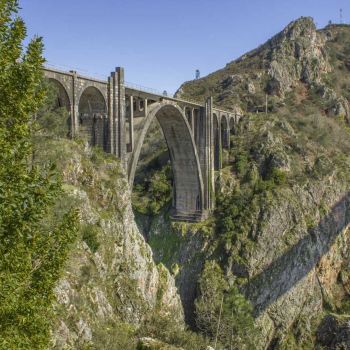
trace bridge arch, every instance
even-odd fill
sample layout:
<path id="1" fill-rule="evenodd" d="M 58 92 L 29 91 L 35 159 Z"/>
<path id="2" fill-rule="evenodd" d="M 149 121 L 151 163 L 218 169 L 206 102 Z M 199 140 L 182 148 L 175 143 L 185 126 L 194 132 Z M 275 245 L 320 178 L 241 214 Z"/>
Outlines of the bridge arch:
<path id="1" fill-rule="evenodd" d="M 229 148 L 229 124 L 228 119 L 226 115 L 222 115 L 221 118 L 221 142 L 222 148 Z"/>
<path id="2" fill-rule="evenodd" d="M 165 102 L 159 102 L 151 105 L 148 113 L 142 126 L 141 132 L 129 162 L 128 171 L 130 187 L 132 188 L 137 165 L 144 140 L 152 121 L 157 118 L 163 132 L 168 149 L 173 171 L 174 183 L 173 208 L 173 217 L 193 218 L 203 214 L 204 208 L 204 188 L 202 175 L 197 151 L 191 129 L 184 111 L 176 105 Z"/>
<path id="3" fill-rule="evenodd" d="M 232 135 L 234 135 L 236 130 L 235 129 L 236 125 L 235 127 L 236 122 L 234 117 L 231 117 L 229 120 L 229 124 L 230 134 L 229 132 L 230 137 L 230 139 Z"/>
<path id="4" fill-rule="evenodd" d="M 214 145 L 213 143 L 214 149 L 213 148 L 214 154 L 214 168 L 215 170 L 219 170 L 221 166 L 221 159 L 220 161 L 221 155 L 221 142 L 220 123 L 220 119 L 219 119 L 217 114 L 213 112 L 213 129 Z"/>
<path id="5" fill-rule="evenodd" d="M 107 107 L 106 101 L 101 91 L 97 88 L 93 86 L 89 86 L 82 91 L 79 100 L 78 110 L 79 112 L 79 126 L 80 134 L 85 137 L 90 145 L 95 146 L 99 146 L 106 150 L 108 142 L 107 139 L 108 128 Z"/>
<path id="6" fill-rule="evenodd" d="M 56 89 L 57 93 L 55 104 L 54 108 L 60 108 L 64 107 L 65 108 L 70 112 L 71 107 L 71 103 L 69 95 L 66 88 L 59 80 L 52 78 L 48 78 L 49 83 Z"/>

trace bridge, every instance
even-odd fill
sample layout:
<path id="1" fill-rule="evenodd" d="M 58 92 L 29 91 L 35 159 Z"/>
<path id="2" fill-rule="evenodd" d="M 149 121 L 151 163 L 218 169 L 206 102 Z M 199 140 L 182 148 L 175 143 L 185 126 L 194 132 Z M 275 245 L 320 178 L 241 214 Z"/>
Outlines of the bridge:
<path id="1" fill-rule="evenodd" d="M 105 81 L 79 75 L 75 70 L 67 72 L 49 68 L 44 69 L 45 76 L 56 86 L 58 92 L 57 106 L 67 108 L 70 116 L 70 131 L 72 136 L 84 136 L 92 146 L 99 146 L 105 151 L 116 155 L 120 160 L 127 173 L 130 186 L 132 188 L 138 161 L 145 136 L 154 118 L 158 120 L 167 144 L 174 177 L 174 191 L 172 207 L 172 218 L 176 220 L 191 221 L 199 221 L 205 219 L 214 208 L 215 203 L 214 192 L 214 172 L 222 167 L 222 149 L 230 147 L 230 135 L 241 116 L 233 112 L 225 111 L 215 107 L 212 98 L 207 98 L 204 104 L 193 101 L 165 96 L 158 93 L 126 84 L 124 80 L 124 68 L 117 67 Z"/>

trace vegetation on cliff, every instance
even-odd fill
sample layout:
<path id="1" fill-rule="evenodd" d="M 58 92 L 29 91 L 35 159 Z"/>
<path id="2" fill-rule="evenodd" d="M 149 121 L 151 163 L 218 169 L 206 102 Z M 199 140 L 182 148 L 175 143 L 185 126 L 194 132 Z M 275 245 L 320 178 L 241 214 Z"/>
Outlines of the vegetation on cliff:
<path id="1" fill-rule="evenodd" d="M 157 260 L 165 263 L 175 274 L 185 308 L 187 319 L 192 324 L 202 325 L 202 315 L 195 312 L 206 306 L 205 315 L 213 314 L 211 326 L 215 328 L 220 312 L 216 302 L 200 303 L 206 294 L 201 285 L 207 273 L 207 260 L 215 261 L 224 273 L 225 281 L 229 287 L 236 288 L 253 304 L 257 337 L 252 348 L 291 349 L 313 349 L 326 343 L 320 336 L 320 320 L 329 312 L 340 314 L 348 320 L 349 285 L 348 240 L 350 175 L 349 90 L 350 73 L 348 58 L 350 43 L 350 27 L 345 25 L 331 25 L 318 32 L 311 18 L 302 18 L 289 25 L 280 33 L 263 45 L 229 64 L 223 69 L 201 79 L 186 83 L 178 90 L 178 96 L 201 99 L 212 94 L 215 104 L 236 111 L 245 115 L 232 132 L 230 150 L 224 150 L 224 167 L 217 175 L 217 208 L 213 218 L 199 225 L 168 224 L 166 215 L 154 218 L 145 229 Z M 349 344 L 339 336 L 339 342 L 330 349 Z M 213 330 L 201 326 L 203 332 L 214 338 Z M 335 330 L 341 322 L 335 321 L 332 326 Z M 266 95 L 268 103 L 265 115 Z M 241 329 L 235 329 L 237 336 Z M 249 319 L 249 306 L 246 310 Z M 344 332 L 340 325 L 339 332 Z"/>

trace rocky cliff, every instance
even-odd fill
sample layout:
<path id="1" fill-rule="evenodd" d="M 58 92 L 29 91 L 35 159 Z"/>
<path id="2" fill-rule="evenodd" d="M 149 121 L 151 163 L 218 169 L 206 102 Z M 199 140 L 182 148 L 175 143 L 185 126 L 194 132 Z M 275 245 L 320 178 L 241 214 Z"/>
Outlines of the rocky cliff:
<path id="1" fill-rule="evenodd" d="M 166 212 L 147 221 L 147 225 L 139 224 L 153 249 L 156 260 L 165 264 L 176 278 L 187 321 L 196 328 L 196 302 L 201 296 L 197 285 L 206 261 L 217 261 L 223 270 L 229 284 L 237 286 L 254 307 L 258 337 L 255 344 L 257 349 L 326 349 L 349 348 L 349 333 L 348 329 L 350 290 L 349 240 L 350 138 L 349 128 L 350 72 L 348 59 L 350 52 L 350 26 L 332 25 L 318 31 L 311 18 L 302 18 L 292 23 L 265 44 L 230 63 L 224 68 L 201 79 L 186 83 L 178 91 L 177 95 L 198 99 L 211 95 L 216 105 L 246 113 L 245 117 L 231 135 L 231 149 L 223 152 L 224 167 L 217 175 L 217 212 L 207 222 L 194 225 L 169 223 Z M 266 115 L 264 105 L 266 97 L 268 102 Z"/>
<path id="2" fill-rule="evenodd" d="M 63 208 L 74 206 L 79 207 L 81 226 L 79 238 L 71 249 L 64 274 L 56 288 L 57 302 L 55 308 L 56 321 L 53 330 L 53 349 L 91 349 L 132 349 L 136 347 L 137 338 L 133 333 L 150 314 L 155 313 L 161 316 L 171 315 L 175 323 L 183 324 L 183 310 L 173 278 L 163 265 L 154 263 L 151 250 L 138 230 L 133 218 L 130 201 L 129 191 L 125 177 L 117 160 L 104 154 L 98 150 L 92 150 L 79 143 L 58 138 L 38 145 L 38 156 L 45 161 L 52 159 L 56 161 L 63 179 L 65 193 L 56 204 L 53 216 L 60 217 Z"/>

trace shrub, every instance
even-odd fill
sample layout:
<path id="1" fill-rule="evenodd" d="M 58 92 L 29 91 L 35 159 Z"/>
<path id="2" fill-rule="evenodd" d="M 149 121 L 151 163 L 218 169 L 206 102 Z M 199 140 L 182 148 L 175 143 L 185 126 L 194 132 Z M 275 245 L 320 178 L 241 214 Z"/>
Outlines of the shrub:
<path id="1" fill-rule="evenodd" d="M 82 234 L 82 238 L 88 246 L 93 253 L 95 253 L 98 249 L 100 245 L 99 240 L 98 242 L 98 237 L 101 230 L 95 223 L 95 225 L 91 224 L 86 224 L 82 226 L 81 230 Z"/>

